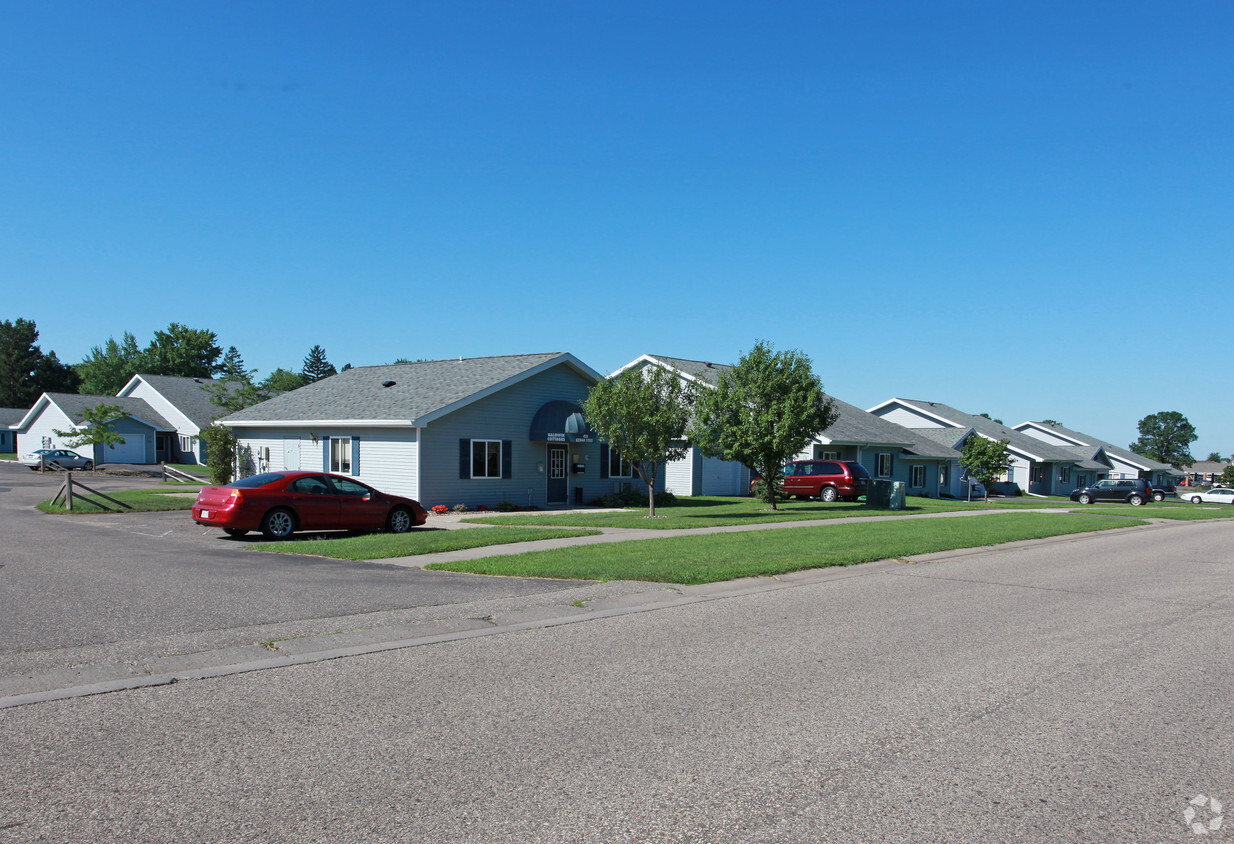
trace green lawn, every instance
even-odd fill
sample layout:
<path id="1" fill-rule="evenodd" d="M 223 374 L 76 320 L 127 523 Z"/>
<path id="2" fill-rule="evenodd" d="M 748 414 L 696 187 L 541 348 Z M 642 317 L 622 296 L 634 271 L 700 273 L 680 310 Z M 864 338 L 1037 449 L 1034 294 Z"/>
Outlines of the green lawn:
<path id="1" fill-rule="evenodd" d="M 0 460 L 17 460 L 17 453 L 0 453 Z"/>
<path id="2" fill-rule="evenodd" d="M 1136 519 L 1113 519 L 1099 515 L 1020 513 L 956 519 L 893 521 L 642 540 L 429 565 L 425 568 L 495 575 L 593 580 L 634 580 L 688 584 L 715 582 L 750 576 L 767 576 L 810 568 L 850 565 L 869 561 L 1038 538 L 1146 524 Z"/>
<path id="3" fill-rule="evenodd" d="M 565 537 L 597 535 L 599 530 L 547 529 L 533 528 L 492 527 L 460 530 L 427 529 L 420 528 L 403 535 L 379 534 L 325 536 L 320 538 L 269 543 L 249 547 L 265 552 L 312 555 L 357 561 L 419 555 L 472 548 Z"/>
<path id="4" fill-rule="evenodd" d="M 652 529 L 683 529 L 733 525 L 877 515 L 887 516 L 972 510 L 1064 508 L 1075 507 L 1072 503 L 1055 499 L 1014 499 L 972 503 L 956 501 L 908 497 L 906 509 L 901 511 L 873 510 L 862 503 L 803 501 L 794 500 L 779 502 L 774 512 L 763 502 L 747 497 L 698 497 L 680 497 L 675 505 L 656 508 L 656 519 L 649 519 L 645 507 L 614 512 L 572 513 L 568 514 L 547 512 L 534 514 L 477 516 L 463 519 L 471 523 L 511 525 L 539 525 Z"/>
<path id="5" fill-rule="evenodd" d="M 1076 513 L 1115 515 L 1124 515 L 1134 518 L 1154 518 L 1176 520 L 1199 520 L 1229 518 L 1234 518 L 1234 507 L 1215 504 L 1210 505 L 1173 502 L 1161 502 L 1134 508 L 1124 504 L 1098 505 L 1072 510 Z"/>
<path id="6" fill-rule="evenodd" d="M 187 510 L 191 509 L 196 497 L 196 490 L 193 486 L 175 485 L 151 489 L 127 490 L 107 493 L 109 497 L 125 502 L 135 511 L 156 511 Z M 98 501 L 110 508 L 116 505 L 87 491 L 75 487 L 74 508 L 71 512 L 66 510 L 63 505 L 63 500 L 54 505 L 49 501 L 41 502 L 37 508 L 45 513 L 56 514 L 75 514 L 107 512 L 82 499 L 83 495 Z"/>

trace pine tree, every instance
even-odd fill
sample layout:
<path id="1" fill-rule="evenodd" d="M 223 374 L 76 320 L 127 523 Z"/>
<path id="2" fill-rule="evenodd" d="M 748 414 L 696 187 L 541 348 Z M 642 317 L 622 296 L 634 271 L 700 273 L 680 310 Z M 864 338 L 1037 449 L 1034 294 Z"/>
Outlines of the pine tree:
<path id="1" fill-rule="evenodd" d="M 314 345 L 305 359 L 301 373 L 307 383 L 312 383 L 337 374 L 336 367 L 327 360 L 324 348 L 319 345 Z"/>

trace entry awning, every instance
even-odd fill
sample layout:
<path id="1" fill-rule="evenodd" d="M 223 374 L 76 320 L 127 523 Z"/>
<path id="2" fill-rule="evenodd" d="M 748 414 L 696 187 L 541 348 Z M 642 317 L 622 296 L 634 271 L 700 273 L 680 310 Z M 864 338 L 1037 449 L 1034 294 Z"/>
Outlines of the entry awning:
<path id="1" fill-rule="evenodd" d="M 545 403 L 537 412 L 531 424 L 529 439 L 533 441 L 590 443 L 597 441 L 598 435 L 586 422 L 581 407 L 574 403 L 562 399 Z"/>

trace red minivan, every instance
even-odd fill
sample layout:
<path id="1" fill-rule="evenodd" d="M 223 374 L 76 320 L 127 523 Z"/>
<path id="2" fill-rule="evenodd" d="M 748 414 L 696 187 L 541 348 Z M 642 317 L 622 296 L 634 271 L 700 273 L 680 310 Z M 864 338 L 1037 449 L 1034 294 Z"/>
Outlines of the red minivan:
<path id="1" fill-rule="evenodd" d="M 829 502 L 839 499 L 853 501 L 867 493 L 870 476 L 867 470 L 859 462 L 830 460 L 802 460 L 787 464 L 784 469 L 783 492 L 785 496 L 794 496 L 801 499 L 816 498 Z M 754 484 L 762 478 L 755 478 L 751 483 L 751 492 Z"/>

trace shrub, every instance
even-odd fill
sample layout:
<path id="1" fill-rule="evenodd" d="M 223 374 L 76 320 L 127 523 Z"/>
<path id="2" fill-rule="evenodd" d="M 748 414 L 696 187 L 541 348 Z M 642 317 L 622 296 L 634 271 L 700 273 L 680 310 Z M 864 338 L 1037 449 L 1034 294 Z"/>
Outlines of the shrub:
<path id="1" fill-rule="evenodd" d="M 468 505 L 461 503 L 454 505 L 453 510 L 457 513 L 464 513 L 468 511 Z"/>
<path id="2" fill-rule="evenodd" d="M 432 512 L 438 515 L 443 515 L 447 513 L 449 509 L 446 505 L 442 504 L 437 504 L 439 505 L 434 505 L 431 509 Z"/>
<path id="3" fill-rule="evenodd" d="M 631 491 L 610 494 L 597 497 L 590 503 L 595 506 L 614 508 L 641 507 L 647 505 L 647 496 L 646 491 Z M 676 496 L 669 492 L 658 492 L 655 496 L 655 507 L 670 506 L 676 503 Z"/>
<path id="4" fill-rule="evenodd" d="M 503 512 L 511 512 L 519 509 L 518 505 L 508 501 L 503 500 L 497 507 L 497 510 Z"/>
<path id="5" fill-rule="evenodd" d="M 763 501 L 768 501 L 767 481 L 759 477 L 754 483 L 752 487 L 752 494 L 755 499 Z M 784 490 L 782 485 L 776 485 L 775 492 L 777 501 L 784 499 Z"/>

